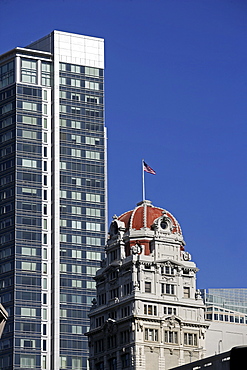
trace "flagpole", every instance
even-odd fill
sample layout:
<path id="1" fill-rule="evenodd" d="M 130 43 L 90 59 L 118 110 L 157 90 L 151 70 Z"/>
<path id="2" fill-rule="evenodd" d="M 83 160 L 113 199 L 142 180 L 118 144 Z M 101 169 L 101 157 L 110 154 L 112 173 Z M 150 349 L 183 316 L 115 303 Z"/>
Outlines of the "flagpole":
<path id="1" fill-rule="evenodd" d="M 144 202 L 145 199 L 145 186 L 144 171 L 144 159 L 142 159 L 142 196 Z"/>

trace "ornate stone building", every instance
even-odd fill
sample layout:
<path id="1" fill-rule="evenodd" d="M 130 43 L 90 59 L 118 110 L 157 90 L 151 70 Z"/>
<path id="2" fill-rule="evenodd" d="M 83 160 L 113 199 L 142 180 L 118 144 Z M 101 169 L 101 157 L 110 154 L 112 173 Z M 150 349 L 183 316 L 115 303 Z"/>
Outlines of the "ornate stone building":
<path id="1" fill-rule="evenodd" d="M 86 334 L 89 340 L 90 356 L 90 369 L 99 370 L 127 369 L 150 370 L 166 370 L 182 364 L 202 358 L 205 353 L 205 335 L 208 325 L 204 319 L 204 313 L 205 307 L 199 292 L 196 288 L 196 274 L 198 270 L 190 255 L 185 249 L 185 244 L 180 226 L 174 216 L 166 210 L 152 205 L 150 201 L 139 202 L 135 209 L 127 212 L 118 217 L 114 215 L 109 232 L 109 237 L 106 247 L 106 258 L 96 276 L 97 296 L 90 313 L 90 331 Z"/>

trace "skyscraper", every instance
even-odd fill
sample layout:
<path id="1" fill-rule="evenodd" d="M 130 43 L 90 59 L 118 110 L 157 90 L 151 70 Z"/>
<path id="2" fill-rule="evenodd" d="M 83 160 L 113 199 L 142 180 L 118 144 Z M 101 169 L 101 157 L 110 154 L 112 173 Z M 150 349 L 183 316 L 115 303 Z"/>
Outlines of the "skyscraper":
<path id="1" fill-rule="evenodd" d="M 105 241 L 106 217 L 106 135 L 104 123 L 104 39 L 55 31 L 45 37 L 23 48 L 18 47 L 0 56 L 0 145 L 1 161 L 0 204 L 0 292 L 1 300 L 8 312 L 9 316 L 1 341 L 0 369 L 4 370 L 11 369 L 86 369 L 87 355 L 87 339 L 83 335 L 88 325 L 87 313 L 95 294 L 93 276 L 99 266 Z"/>

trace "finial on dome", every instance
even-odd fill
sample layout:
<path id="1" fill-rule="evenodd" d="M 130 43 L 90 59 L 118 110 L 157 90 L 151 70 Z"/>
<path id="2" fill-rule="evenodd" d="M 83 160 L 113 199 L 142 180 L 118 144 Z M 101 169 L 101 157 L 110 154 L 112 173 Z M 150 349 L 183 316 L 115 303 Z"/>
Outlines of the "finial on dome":
<path id="1" fill-rule="evenodd" d="M 117 215 L 115 213 L 112 217 L 113 221 L 114 220 L 118 219 Z"/>
<path id="2" fill-rule="evenodd" d="M 151 204 L 153 203 L 149 200 L 142 200 L 142 201 L 137 203 L 137 206 L 139 206 L 143 204 Z"/>

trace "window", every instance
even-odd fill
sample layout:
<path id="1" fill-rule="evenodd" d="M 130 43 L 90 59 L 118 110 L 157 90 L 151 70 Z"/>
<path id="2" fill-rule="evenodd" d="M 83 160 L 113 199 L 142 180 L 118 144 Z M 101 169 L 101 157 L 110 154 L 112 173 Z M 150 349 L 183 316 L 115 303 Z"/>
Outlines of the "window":
<path id="1" fill-rule="evenodd" d="M 188 287 L 184 287 L 183 290 L 184 294 L 184 298 L 190 298 L 190 288 Z"/>
<path id="2" fill-rule="evenodd" d="M 165 343 L 172 343 L 177 344 L 178 342 L 178 332 L 174 331 L 174 332 L 169 330 L 165 330 L 165 332 L 164 339 Z"/>
<path id="3" fill-rule="evenodd" d="M 43 320 L 47 320 L 47 308 L 42 308 L 42 318 Z"/>
<path id="4" fill-rule="evenodd" d="M 60 368 L 62 369 L 66 369 L 67 367 L 67 357 L 65 356 L 60 356 Z"/>
<path id="5" fill-rule="evenodd" d="M 189 333 L 184 333 L 184 345 L 197 346 L 198 341 L 197 340 L 197 334 Z"/>
<path id="6" fill-rule="evenodd" d="M 99 69 L 97 68 L 89 67 L 85 67 L 85 74 L 90 76 L 99 77 Z"/>
<path id="7" fill-rule="evenodd" d="M 99 138 L 89 137 L 85 137 L 85 144 L 92 145 L 94 145 L 99 144 L 100 140 Z"/>
<path id="8" fill-rule="evenodd" d="M 67 191 L 65 190 L 60 190 L 60 198 L 67 198 Z"/>
<path id="9" fill-rule="evenodd" d="M 86 288 L 91 289 L 95 289 L 96 287 L 96 282 L 94 281 L 87 281 L 86 284 Z"/>
<path id="10" fill-rule="evenodd" d="M 81 200 L 81 193 L 79 192 L 71 192 L 71 198 L 75 200 Z"/>
<path id="11" fill-rule="evenodd" d="M 80 94 L 76 93 L 71 93 L 71 100 L 78 101 L 80 101 Z"/>
<path id="12" fill-rule="evenodd" d="M 161 283 L 161 293 L 163 294 L 167 294 L 174 295 L 175 293 L 175 286 L 173 284 L 169 284 Z"/>
<path id="13" fill-rule="evenodd" d="M 97 223 L 87 222 L 86 223 L 86 230 L 95 231 L 97 232 L 101 231 L 101 225 Z"/>
<path id="14" fill-rule="evenodd" d="M 43 273 L 47 274 L 47 263 L 43 263 L 43 267 L 42 265 L 43 269 L 42 267 Z"/>
<path id="15" fill-rule="evenodd" d="M 71 72 L 76 73 L 80 73 L 80 66 L 76 65 L 72 65 L 70 66 L 71 68 Z"/>
<path id="16" fill-rule="evenodd" d="M 60 169 L 62 169 L 66 170 L 67 164 L 66 162 L 60 162 Z"/>
<path id="17" fill-rule="evenodd" d="M 86 237 L 86 244 L 89 245 L 97 246 L 101 246 L 101 240 L 100 238 L 90 237 Z"/>
<path id="18" fill-rule="evenodd" d="M 65 309 L 60 309 L 60 317 L 66 318 L 67 316 L 67 310 Z"/>
<path id="19" fill-rule="evenodd" d="M 76 79 L 71 79 L 71 86 L 78 87 L 80 87 L 81 83 L 80 85 L 80 80 Z"/>
<path id="20" fill-rule="evenodd" d="M 126 295 L 131 294 L 132 290 L 132 283 L 126 283 L 128 284 L 124 284 L 123 287 L 123 295 Z"/>
<path id="21" fill-rule="evenodd" d="M 37 132 L 35 131 L 26 130 L 22 130 L 22 136 L 23 138 L 32 139 L 37 139 Z"/>
<path id="22" fill-rule="evenodd" d="M 21 355 L 20 358 L 20 367 L 25 368 L 34 368 L 36 367 L 36 363 L 35 359 L 36 359 L 35 355 Z"/>
<path id="23" fill-rule="evenodd" d="M 42 85 L 45 86 L 51 86 L 51 64 L 47 62 L 42 62 L 41 73 L 41 77 Z"/>
<path id="24" fill-rule="evenodd" d="M 43 289 L 47 289 L 47 278 L 43 278 L 42 281 L 42 287 Z"/>
<path id="25" fill-rule="evenodd" d="M 72 370 L 81 370 L 82 368 L 82 359 L 83 358 L 79 357 L 72 356 Z"/>
<path id="26" fill-rule="evenodd" d="M 82 212 L 81 207 L 76 206 L 72 206 L 72 208 L 71 209 L 73 210 L 71 210 L 72 214 L 81 214 Z"/>
<path id="27" fill-rule="evenodd" d="M 71 298 L 72 303 L 78 303 L 78 304 L 82 303 L 82 296 L 80 295 L 72 295 Z"/>
<path id="28" fill-rule="evenodd" d="M 35 111 L 39 110 L 37 108 L 37 103 L 28 102 L 24 101 L 23 103 L 22 101 L 22 108 L 25 110 Z"/>
<path id="29" fill-rule="evenodd" d="M 99 90 L 99 84 L 98 82 L 86 81 L 85 82 L 85 87 L 86 89 L 95 90 Z"/>
<path id="30" fill-rule="evenodd" d="M 121 356 L 122 367 L 123 369 L 125 368 L 129 368 L 130 366 L 130 355 L 129 353 L 125 353 L 125 354 Z M 126 343 L 128 343 L 127 341 Z"/>
<path id="31" fill-rule="evenodd" d="M 117 345 L 117 339 L 116 335 L 111 335 L 107 337 L 107 345 L 108 349 L 113 348 L 115 348 Z"/>
<path id="32" fill-rule="evenodd" d="M 72 280 L 72 287 L 81 288 L 82 288 L 82 281 L 80 280 Z"/>
<path id="33" fill-rule="evenodd" d="M 81 274 L 82 272 L 82 266 L 80 265 L 72 265 L 72 273 Z"/>
<path id="34" fill-rule="evenodd" d="M 22 159 L 22 166 L 25 167 L 37 168 L 37 162 L 36 160 Z"/>
<path id="35" fill-rule="evenodd" d="M 129 343 L 130 337 L 130 331 L 128 330 L 123 330 L 125 331 L 121 331 L 120 334 L 120 342 L 121 344 L 125 344 Z"/>
<path id="36" fill-rule="evenodd" d="M 59 82 L 60 80 L 60 84 L 65 85 L 66 85 L 66 78 L 64 77 L 60 77 Z"/>
<path id="37" fill-rule="evenodd" d="M 157 306 L 150 305 L 146 305 L 145 303 L 144 308 L 144 314 L 153 315 L 155 315 L 156 317 L 157 313 Z"/>
<path id="38" fill-rule="evenodd" d="M 90 208 L 86 208 L 86 215 L 92 217 L 100 217 L 101 215 L 100 209 Z"/>
<path id="39" fill-rule="evenodd" d="M 21 81 L 27 83 L 36 84 L 37 70 L 37 62 L 33 60 L 22 59 L 21 66 Z"/>
<path id="40" fill-rule="evenodd" d="M 31 339 L 29 340 L 25 339 L 21 339 L 20 344 L 21 347 L 24 348 L 33 348 L 37 347 L 35 345 L 35 340 L 31 340 Z"/>
<path id="41" fill-rule="evenodd" d="M 67 227 L 67 220 L 65 219 L 60 219 L 60 227 Z"/>
<path id="42" fill-rule="evenodd" d="M 158 331 L 157 329 L 145 328 L 145 340 L 148 341 L 158 341 Z"/>
<path id="43" fill-rule="evenodd" d="M 114 299 L 119 297 L 119 288 L 113 288 L 115 289 L 111 289 L 110 292 L 110 299 Z"/>
<path id="44" fill-rule="evenodd" d="M 13 109 L 12 103 L 9 103 L 2 106 L 2 114 L 3 114 L 7 113 Z"/>
<path id="45" fill-rule="evenodd" d="M 100 201 L 100 195 L 96 194 L 92 194 L 88 193 L 86 195 L 86 201 L 91 202 L 95 202 L 99 203 Z"/>
<path id="46" fill-rule="evenodd" d="M 66 64 L 64 63 L 59 63 L 59 69 L 63 71 L 66 71 Z"/>
<path id="47" fill-rule="evenodd" d="M 98 340 L 96 340 L 95 343 L 95 354 L 99 353 L 100 352 L 104 351 L 104 340 L 102 339 Z M 99 325 L 95 325 L 97 326 L 101 326 L 101 324 Z"/>
<path id="48" fill-rule="evenodd" d="M 99 103 L 99 97 L 94 96 L 90 95 L 86 95 L 85 97 L 85 101 L 88 103 L 100 104 Z"/>
<path id="49" fill-rule="evenodd" d="M 151 293 L 151 282 L 145 282 L 145 293 Z"/>
<path id="50" fill-rule="evenodd" d="M 72 221 L 72 228 L 77 229 L 78 229 L 78 230 L 82 228 L 82 222 L 80 221 Z"/>
<path id="51" fill-rule="evenodd" d="M 60 272 L 61 272 L 64 273 L 62 272 L 67 272 L 67 265 L 65 264 L 60 264 Z"/>
<path id="52" fill-rule="evenodd" d="M 101 254 L 100 252 L 96 252 L 88 251 L 86 253 L 86 259 L 97 260 L 101 260 L 102 258 L 101 259 Z"/>
<path id="53" fill-rule="evenodd" d="M 42 369 L 47 369 L 47 366 L 46 355 L 43 355 L 42 358 Z M 44 339 L 43 344 L 43 350 L 46 350 L 46 342 Z M 45 342 L 45 346 L 44 344 Z"/>
<path id="54" fill-rule="evenodd" d="M 35 308 L 21 307 L 21 316 L 32 317 L 36 317 L 36 310 Z"/>
<path id="55" fill-rule="evenodd" d="M 87 266 L 86 269 L 86 274 L 88 275 L 92 275 L 92 276 L 96 275 L 96 271 L 100 268 L 99 267 Z"/>
<path id="56" fill-rule="evenodd" d="M 8 63 L 1 66 L 0 69 L 0 88 L 2 88 L 14 82 L 14 62 L 12 61 Z"/>
<path id="57" fill-rule="evenodd" d="M 100 154 L 99 152 L 87 151 L 85 153 L 87 159 L 99 160 L 100 158 Z"/>
<path id="58" fill-rule="evenodd" d="M 35 256 L 36 256 L 36 250 L 37 252 L 36 248 L 26 247 L 22 247 L 21 251 L 22 255 Z"/>
<path id="59" fill-rule="evenodd" d="M 43 229 L 47 230 L 48 227 L 47 218 L 44 218 L 43 223 Z M 63 220 L 61 221 L 65 221 L 67 220 Z"/>
<path id="60" fill-rule="evenodd" d="M 26 124 L 37 125 L 37 118 L 35 117 L 27 116 L 23 115 L 22 118 L 22 123 Z"/>
<path id="61" fill-rule="evenodd" d="M 74 185 L 81 186 L 81 178 L 75 177 L 71 177 L 71 183 Z"/>
<path id="62" fill-rule="evenodd" d="M 72 258 L 74 258 L 81 259 L 82 257 L 82 251 L 80 250 L 72 250 Z"/>
<path id="63" fill-rule="evenodd" d="M 65 234 L 60 234 L 60 242 L 65 243 L 67 242 L 67 235 Z"/>
<path id="64" fill-rule="evenodd" d="M 81 136 L 79 135 L 71 135 L 71 140 L 74 141 L 74 142 L 79 144 L 80 142 L 81 144 Z M 79 155 L 80 157 L 81 155 L 81 150 Z"/>
<path id="65" fill-rule="evenodd" d="M 67 295 L 65 294 L 61 294 L 60 292 L 60 302 L 66 303 L 67 301 Z"/>
<path id="66" fill-rule="evenodd" d="M 176 308 L 170 307 L 164 307 L 164 314 L 173 315 L 171 314 L 176 315 Z"/>
<path id="67" fill-rule="evenodd" d="M 93 117 L 99 117 L 101 116 L 100 111 L 91 109 L 85 109 L 85 112 L 86 116 Z"/>
<path id="68" fill-rule="evenodd" d="M 21 265 L 22 270 L 36 271 L 36 263 L 32 262 L 33 263 L 29 262 L 22 262 Z"/>
<path id="69" fill-rule="evenodd" d="M 82 334 L 83 332 L 83 327 L 79 325 L 72 325 L 72 334 Z"/>
<path id="70" fill-rule="evenodd" d="M 67 126 L 66 119 L 60 119 L 60 126 L 62 127 L 66 127 Z"/>
<path id="71" fill-rule="evenodd" d="M 62 113 L 66 113 L 67 111 L 67 106 L 65 105 L 60 105 L 60 112 Z"/>
<path id="72" fill-rule="evenodd" d="M 71 126 L 72 128 L 81 129 L 81 123 L 78 121 L 76 121 L 72 120 L 71 122 Z"/>
<path id="73" fill-rule="evenodd" d="M 80 158 L 81 156 L 81 150 L 79 149 L 71 149 L 71 156 Z"/>
<path id="74" fill-rule="evenodd" d="M 72 235 L 72 243 L 75 244 L 81 244 L 82 242 L 82 237 L 79 235 Z"/>
<path id="75" fill-rule="evenodd" d="M 81 112 L 81 108 L 77 107 L 71 106 L 71 113 L 74 114 L 80 114 Z"/>

